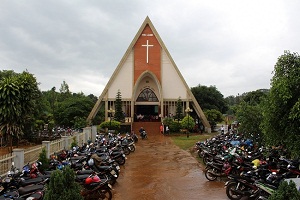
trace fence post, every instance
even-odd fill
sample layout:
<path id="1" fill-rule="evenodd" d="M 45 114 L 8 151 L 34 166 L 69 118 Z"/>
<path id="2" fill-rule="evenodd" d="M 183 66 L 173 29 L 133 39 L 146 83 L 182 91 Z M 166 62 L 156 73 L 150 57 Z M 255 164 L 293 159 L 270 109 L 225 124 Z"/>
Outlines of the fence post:
<path id="1" fill-rule="evenodd" d="M 95 124 L 93 127 L 92 125 L 91 134 L 91 141 L 94 142 L 95 142 L 96 138 L 97 131 L 97 127 Z"/>
<path id="2" fill-rule="evenodd" d="M 47 158 L 50 158 L 50 153 L 51 155 L 50 148 L 50 141 L 42 141 L 42 145 L 44 149 L 45 147 L 46 153 Z"/>
<path id="3" fill-rule="evenodd" d="M 92 140 L 91 135 L 92 134 L 91 130 L 92 132 L 91 127 L 85 127 L 87 128 L 83 128 L 84 135 L 86 143 L 88 141 L 92 141 L 91 138 Z"/>
<path id="4" fill-rule="evenodd" d="M 69 140 L 69 136 L 61 136 L 62 140 L 63 138 L 64 144 L 64 149 L 69 150 L 70 148 Z"/>
<path id="5" fill-rule="evenodd" d="M 14 165 L 15 167 L 20 170 L 23 168 L 24 164 L 24 149 L 13 149 L 13 151 L 14 159 L 13 157 Z"/>

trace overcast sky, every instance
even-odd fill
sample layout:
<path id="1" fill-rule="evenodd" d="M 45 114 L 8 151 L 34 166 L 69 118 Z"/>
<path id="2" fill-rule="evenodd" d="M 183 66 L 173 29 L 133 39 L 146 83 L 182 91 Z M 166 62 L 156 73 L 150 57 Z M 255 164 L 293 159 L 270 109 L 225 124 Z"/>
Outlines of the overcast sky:
<path id="1" fill-rule="evenodd" d="M 153 0 L 149 1 L 137 0 L 89 0 L 51 0 L 47 1 L 39 0 L 0 0 L 0 70 L 13 70 L 19 73 L 25 70 L 35 75 L 42 91 L 50 90 L 53 86 L 59 89 L 64 80 L 68 84 L 71 92 L 82 92 L 87 95 L 92 94 L 99 96 L 107 83 L 146 17 L 149 17 L 190 88 L 198 85 L 215 86 L 225 97 L 264 88 L 270 88 L 270 80 L 273 76 L 272 72 L 279 56 L 283 55 L 285 50 L 292 52 L 300 52 L 300 1 L 296 0 L 251 0 L 247 1 L 235 0 L 186 0 L 182 1 L 170 0 Z"/>

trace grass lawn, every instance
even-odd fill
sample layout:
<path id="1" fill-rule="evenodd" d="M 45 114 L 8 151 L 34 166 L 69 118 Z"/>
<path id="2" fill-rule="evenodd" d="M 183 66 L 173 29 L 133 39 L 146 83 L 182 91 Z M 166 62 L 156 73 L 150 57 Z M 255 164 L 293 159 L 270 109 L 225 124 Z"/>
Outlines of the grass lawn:
<path id="1" fill-rule="evenodd" d="M 203 141 L 214 136 L 218 134 L 218 132 L 212 132 L 214 133 L 206 134 L 190 134 L 189 138 L 187 138 L 186 134 L 174 135 L 172 136 L 171 134 L 171 137 L 174 143 L 175 144 L 179 147 L 184 150 L 189 150 L 194 147 L 196 142 L 201 141 Z"/>
<path id="2" fill-rule="evenodd" d="M 204 166 L 203 160 L 199 158 L 198 154 L 197 153 L 194 148 L 195 144 L 199 141 L 203 141 L 214 136 L 218 134 L 218 132 L 212 132 L 214 133 L 206 134 L 208 133 L 202 134 L 190 134 L 189 138 L 188 139 L 186 134 L 175 135 L 171 135 L 171 137 L 175 145 L 176 145 L 182 149 L 190 152 L 192 156 L 196 158 L 199 162 L 200 163 Z"/>

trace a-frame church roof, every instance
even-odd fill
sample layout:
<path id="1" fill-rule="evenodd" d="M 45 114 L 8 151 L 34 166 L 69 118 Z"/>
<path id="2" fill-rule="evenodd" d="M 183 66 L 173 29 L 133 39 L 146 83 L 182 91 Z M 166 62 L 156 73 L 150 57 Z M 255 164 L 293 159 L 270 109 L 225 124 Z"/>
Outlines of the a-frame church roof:
<path id="1" fill-rule="evenodd" d="M 193 102 L 195 111 L 201 119 L 204 126 L 210 128 L 210 126 L 200 106 L 196 100 L 190 89 L 187 84 L 178 68 L 171 56 L 167 48 L 166 47 L 157 31 L 153 25 L 149 17 L 147 16 L 126 51 L 112 75 L 104 89 L 99 97 L 99 98 L 92 110 L 87 120 L 90 122 L 95 116 L 104 102 L 102 101 L 106 98 L 109 98 L 108 96 L 108 92 L 110 88 L 114 82 L 116 78 L 124 66 L 124 65 L 130 56 L 133 50 L 135 45 L 139 39 L 146 27 L 149 26 L 153 34 L 153 35 L 157 40 L 160 46 L 163 50 L 171 63 L 175 71 L 181 82 L 184 86 L 186 90 L 187 95 L 188 95 L 190 100 Z M 113 95 L 115 96 L 116 92 L 116 90 Z M 112 97 L 112 94 L 110 94 L 110 98 Z"/>

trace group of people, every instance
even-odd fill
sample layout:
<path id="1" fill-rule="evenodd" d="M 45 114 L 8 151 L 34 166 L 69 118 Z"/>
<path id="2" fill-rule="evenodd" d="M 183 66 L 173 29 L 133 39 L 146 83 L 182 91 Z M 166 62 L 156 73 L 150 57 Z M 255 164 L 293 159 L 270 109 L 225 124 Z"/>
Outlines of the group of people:
<path id="1" fill-rule="evenodd" d="M 165 130 L 164 127 L 164 126 L 165 125 L 161 124 L 160 129 L 160 133 L 163 134 L 169 134 L 170 131 L 168 125 L 165 126 Z"/>

